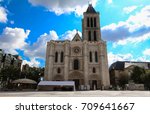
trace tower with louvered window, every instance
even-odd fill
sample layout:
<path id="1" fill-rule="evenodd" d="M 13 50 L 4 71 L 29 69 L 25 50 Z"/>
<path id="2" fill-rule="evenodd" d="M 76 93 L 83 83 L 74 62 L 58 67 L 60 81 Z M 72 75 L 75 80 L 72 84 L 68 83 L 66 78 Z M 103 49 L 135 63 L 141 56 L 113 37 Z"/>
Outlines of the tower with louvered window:
<path id="1" fill-rule="evenodd" d="M 47 43 L 46 58 L 45 77 L 43 78 L 47 81 L 74 81 L 76 90 L 80 90 L 84 89 L 91 90 L 95 90 L 105 88 L 107 89 L 109 87 L 110 83 L 108 67 L 107 53 L 107 49 L 106 42 L 102 40 L 101 36 L 100 23 L 100 16 L 99 12 L 96 12 L 96 11 L 90 3 L 87 9 L 85 13 L 84 11 L 82 22 L 82 37 L 77 33 L 71 41 L 67 40 L 62 41 L 57 41 L 51 40 L 51 41 Z"/>

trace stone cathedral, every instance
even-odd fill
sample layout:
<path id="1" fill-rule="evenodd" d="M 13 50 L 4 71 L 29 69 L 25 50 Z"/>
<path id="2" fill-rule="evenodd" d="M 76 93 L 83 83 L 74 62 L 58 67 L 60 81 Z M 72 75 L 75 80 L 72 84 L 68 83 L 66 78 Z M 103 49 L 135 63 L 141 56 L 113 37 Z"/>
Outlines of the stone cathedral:
<path id="1" fill-rule="evenodd" d="M 101 89 L 102 87 L 107 89 L 109 87 L 110 83 L 108 67 L 107 50 L 106 42 L 102 40 L 101 35 L 100 25 L 99 12 L 96 12 L 92 5 L 90 3 L 87 9 L 85 13 L 84 11 L 82 22 L 82 38 L 79 36 L 78 31 L 76 34 L 72 40 L 72 41 L 67 40 L 63 41 L 56 41 L 52 40 L 49 42 L 47 42 L 46 59 L 46 63 L 44 80 L 49 81 L 74 81 L 76 90 L 80 90 L 81 87 L 87 87 L 91 90 Z"/>

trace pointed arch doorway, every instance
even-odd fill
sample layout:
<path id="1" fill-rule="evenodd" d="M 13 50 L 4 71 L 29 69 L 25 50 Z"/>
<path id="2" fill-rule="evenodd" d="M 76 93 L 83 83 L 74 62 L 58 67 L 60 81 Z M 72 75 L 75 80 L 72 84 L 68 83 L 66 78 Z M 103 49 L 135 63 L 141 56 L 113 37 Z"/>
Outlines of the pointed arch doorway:
<path id="1" fill-rule="evenodd" d="M 71 81 L 74 81 L 75 82 L 75 86 L 76 90 L 80 90 L 80 86 L 83 85 L 84 85 L 84 78 L 83 73 L 82 73 L 78 71 L 74 71 L 69 74 L 69 78 L 67 78 Z"/>

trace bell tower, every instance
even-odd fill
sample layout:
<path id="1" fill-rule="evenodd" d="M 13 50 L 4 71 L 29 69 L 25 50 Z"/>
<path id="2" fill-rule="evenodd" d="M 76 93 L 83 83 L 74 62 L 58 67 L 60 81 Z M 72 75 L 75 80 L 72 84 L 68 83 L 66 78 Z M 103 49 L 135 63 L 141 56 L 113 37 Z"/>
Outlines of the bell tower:
<path id="1" fill-rule="evenodd" d="M 83 40 L 92 41 L 100 41 L 101 39 L 100 25 L 99 12 L 96 12 L 92 5 L 93 4 L 89 4 L 89 5 L 86 12 L 84 12 L 84 16 L 82 20 L 82 34 Z"/>

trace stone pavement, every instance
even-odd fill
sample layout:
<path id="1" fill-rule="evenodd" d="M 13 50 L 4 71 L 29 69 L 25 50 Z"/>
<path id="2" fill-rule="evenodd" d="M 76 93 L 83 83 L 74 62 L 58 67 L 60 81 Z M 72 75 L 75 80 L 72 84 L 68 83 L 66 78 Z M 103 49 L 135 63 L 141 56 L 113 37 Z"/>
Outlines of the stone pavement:
<path id="1" fill-rule="evenodd" d="M 102 91 L 98 90 L 96 91 L 68 91 L 70 92 L 66 91 L 42 91 L 26 92 L 2 92 L 1 90 L 0 94 L 0 97 L 150 97 L 150 91 Z"/>

